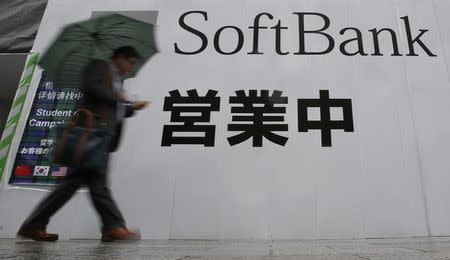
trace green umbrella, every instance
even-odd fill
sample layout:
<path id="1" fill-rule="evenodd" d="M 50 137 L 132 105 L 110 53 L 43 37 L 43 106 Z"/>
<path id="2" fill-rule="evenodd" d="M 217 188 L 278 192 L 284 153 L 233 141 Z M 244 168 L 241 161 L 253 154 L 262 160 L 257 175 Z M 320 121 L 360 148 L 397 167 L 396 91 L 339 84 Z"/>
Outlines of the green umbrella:
<path id="1" fill-rule="evenodd" d="M 92 59 L 110 60 L 114 50 L 124 46 L 130 46 L 134 47 L 141 57 L 131 73 L 124 78 L 134 77 L 143 64 L 153 55 L 157 52 L 154 36 L 154 27 L 153 25 L 118 14 L 113 14 L 72 24 L 64 28 L 60 34 L 40 59 L 39 64 L 48 74 L 50 78 L 58 87 L 69 88 L 77 88 L 81 86 L 82 73 L 84 69 Z"/>

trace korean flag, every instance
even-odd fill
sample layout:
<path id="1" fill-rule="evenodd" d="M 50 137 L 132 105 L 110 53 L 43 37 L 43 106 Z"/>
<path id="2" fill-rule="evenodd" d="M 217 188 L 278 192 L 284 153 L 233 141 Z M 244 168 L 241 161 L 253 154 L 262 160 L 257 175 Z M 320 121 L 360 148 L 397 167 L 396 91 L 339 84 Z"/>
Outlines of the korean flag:
<path id="1" fill-rule="evenodd" d="M 39 176 L 43 177 L 48 176 L 50 168 L 49 166 L 36 166 L 34 170 L 34 172 L 33 176 Z"/>

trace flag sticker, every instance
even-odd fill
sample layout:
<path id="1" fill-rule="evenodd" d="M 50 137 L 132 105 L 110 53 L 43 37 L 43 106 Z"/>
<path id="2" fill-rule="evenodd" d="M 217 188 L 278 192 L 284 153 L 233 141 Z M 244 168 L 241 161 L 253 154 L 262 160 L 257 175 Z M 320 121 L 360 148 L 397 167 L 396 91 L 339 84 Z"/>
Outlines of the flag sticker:
<path id="1" fill-rule="evenodd" d="M 68 168 L 66 167 L 54 167 L 52 171 L 52 172 L 51 176 L 56 177 L 65 177 L 67 174 Z"/>
<path id="2" fill-rule="evenodd" d="M 13 174 L 17 177 L 28 177 L 31 173 L 31 166 L 29 165 L 19 165 L 16 167 L 15 174 Z"/>
<path id="3" fill-rule="evenodd" d="M 34 170 L 34 172 L 33 176 L 39 176 L 44 177 L 48 176 L 50 168 L 49 166 L 36 166 Z"/>

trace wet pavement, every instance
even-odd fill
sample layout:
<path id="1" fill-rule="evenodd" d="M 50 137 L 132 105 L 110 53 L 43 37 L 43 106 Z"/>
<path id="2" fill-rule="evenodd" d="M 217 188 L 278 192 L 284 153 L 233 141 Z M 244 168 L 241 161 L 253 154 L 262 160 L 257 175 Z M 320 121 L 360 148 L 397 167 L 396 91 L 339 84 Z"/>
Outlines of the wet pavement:
<path id="1" fill-rule="evenodd" d="M 167 241 L 155 240 L 143 240 L 135 243 L 125 242 L 105 243 L 95 240 L 64 240 L 53 243 L 10 239 L 0 239 L 0 259 L 165 259 L 169 260 L 208 259 L 223 260 L 227 259 L 246 260 L 264 259 L 289 260 L 341 259 L 345 260 L 362 259 L 403 259 L 407 260 L 422 259 L 450 259 L 450 236 L 441 238 L 384 239 L 346 240 L 294 240 L 272 241 L 211 241 L 189 240 L 171 240 Z"/>

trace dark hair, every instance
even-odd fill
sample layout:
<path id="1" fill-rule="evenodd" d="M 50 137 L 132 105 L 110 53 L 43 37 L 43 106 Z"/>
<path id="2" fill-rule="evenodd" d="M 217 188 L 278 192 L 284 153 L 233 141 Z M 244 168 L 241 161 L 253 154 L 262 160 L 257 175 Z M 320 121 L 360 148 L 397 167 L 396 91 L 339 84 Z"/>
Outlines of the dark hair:
<path id="1" fill-rule="evenodd" d="M 134 47 L 130 46 L 124 46 L 114 50 L 112 57 L 112 59 L 116 58 L 120 56 L 124 57 L 125 58 L 135 58 L 139 59 L 140 57 L 140 56 Z"/>

